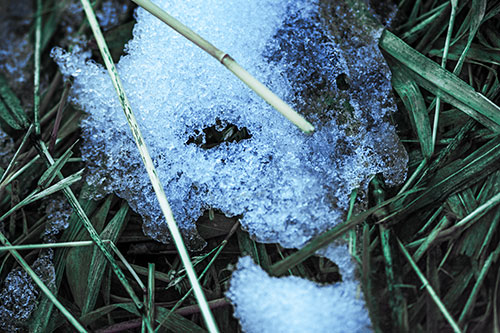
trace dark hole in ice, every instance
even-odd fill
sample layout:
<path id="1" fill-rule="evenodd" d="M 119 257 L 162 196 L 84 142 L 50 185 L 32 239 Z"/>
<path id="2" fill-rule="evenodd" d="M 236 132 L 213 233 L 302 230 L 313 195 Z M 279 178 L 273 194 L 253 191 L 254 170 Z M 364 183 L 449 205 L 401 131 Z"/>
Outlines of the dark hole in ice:
<path id="1" fill-rule="evenodd" d="M 208 241 L 210 239 L 223 236 L 227 236 L 231 231 L 233 227 L 244 215 L 238 215 L 231 217 L 226 216 L 223 212 L 217 209 L 208 209 L 204 211 L 202 216 L 197 219 L 196 223 L 197 231 L 202 238 Z"/>
<path id="2" fill-rule="evenodd" d="M 344 72 L 336 77 L 336 80 L 337 88 L 341 90 L 348 90 L 350 87 L 347 76 Z"/>
<path id="3" fill-rule="evenodd" d="M 239 142 L 243 140 L 251 138 L 251 134 L 245 126 L 240 129 L 234 124 L 228 124 L 220 131 L 217 129 L 218 125 L 214 125 L 203 129 L 200 133 L 195 133 L 195 135 L 190 137 L 186 143 L 189 144 L 195 144 L 204 149 L 210 149 L 215 147 L 225 142 Z"/>

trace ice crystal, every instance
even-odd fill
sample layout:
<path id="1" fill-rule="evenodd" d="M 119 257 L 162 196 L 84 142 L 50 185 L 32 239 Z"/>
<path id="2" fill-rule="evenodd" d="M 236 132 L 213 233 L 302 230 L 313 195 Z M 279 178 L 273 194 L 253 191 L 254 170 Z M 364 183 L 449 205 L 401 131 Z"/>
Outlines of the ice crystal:
<path id="1" fill-rule="evenodd" d="M 13 2 L 2 2 L 0 14 L 0 72 L 8 78 L 12 89 L 18 91 L 26 84 L 30 77 L 29 72 L 31 68 L 30 60 L 33 50 L 32 44 L 28 38 L 33 14 L 33 6 L 32 1 L 21 0 Z"/>
<path id="2" fill-rule="evenodd" d="M 13 139 L 0 129 L 0 167 L 5 169 L 8 165 L 14 152 L 14 144 Z"/>
<path id="3" fill-rule="evenodd" d="M 3 288 L 0 293 L 0 330 L 7 332 L 17 332 L 27 325 L 27 321 L 36 308 L 38 303 L 39 290 L 36 285 L 25 271 L 19 267 L 11 271 L 3 282 Z M 55 286 L 55 269 L 53 263 L 53 252 L 50 250 L 42 254 L 38 258 L 31 267 L 46 285 L 52 290 Z"/>
<path id="4" fill-rule="evenodd" d="M 238 263 L 238 269 L 233 274 L 230 284 L 230 288 L 226 295 L 231 301 L 235 308 L 234 314 L 240 321 L 243 331 L 247 333 L 273 333 L 316 332 L 320 333 L 353 332 L 370 332 L 370 321 L 362 297 L 359 293 L 359 283 L 349 279 L 340 283 L 322 286 L 307 280 L 293 276 L 279 278 L 271 277 L 252 261 L 251 257 L 242 257 Z"/>
<path id="5" fill-rule="evenodd" d="M 47 215 L 47 220 L 45 230 L 43 234 L 44 242 L 54 242 L 57 236 L 60 232 L 68 227 L 68 221 L 72 211 L 71 207 L 63 197 L 59 196 L 50 200 L 46 203 L 45 212 Z"/>

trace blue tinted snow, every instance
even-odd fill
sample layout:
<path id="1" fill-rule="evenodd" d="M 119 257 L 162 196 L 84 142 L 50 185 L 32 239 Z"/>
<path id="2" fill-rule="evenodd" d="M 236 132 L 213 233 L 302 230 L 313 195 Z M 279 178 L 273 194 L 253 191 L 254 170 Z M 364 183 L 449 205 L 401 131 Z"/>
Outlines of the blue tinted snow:
<path id="1" fill-rule="evenodd" d="M 390 92 L 390 74 L 377 47 L 375 31 L 369 44 L 354 38 L 345 46 L 331 34 L 332 29 L 324 26 L 320 8 L 316 2 L 286 0 L 276 1 L 213 0 L 176 2 L 163 0 L 156 2 L 171 14 L 226 52 L 305 116 L 318 129 L 311 137 L 302 133 L 256 95 L 216 61 L 147 12 L 139 8 L 133 38 L 126 47 L 127 54 L 116 65 L 148 145 L 176 219 L 193 249 L 204 245 L 195 228 L 195 221 L 208 208 L 218 209 L 228 216 L 242 215 L 241 225 L 261 242 L 277 242 L 286 247 L 300 247 L 312 237 L 339 223 L 346 212 L 349 193 L 357 186 L 364 190 L 371 175 L 382 172 L 390 183 L 399 183 L 405 176 L 406 156 L 397 139 L 394 127 L 385 120 L 395 108 Z M 158 206 L 109 77 L 103 67 L 87 59 L 88 53 L 69 53 L 54 48 L 53 55 L 65 75 L 74 77 L 72 99 L 89 114 L 82 125 L 84 139 L 82 153 L 89 171 L 86 181 L 101 188 L 102 193 L 113 192 L 128 200 L 133 209 L 144 217 L 144 233 L 161 242 L 169 241 L 169 233 Z M 229 124 L 248 129 L 251 138 L 206 149 L 188 142 L 194 135 L 215 124 L 222 128 Z"/>
<path id="2" fill-rule="evenodd" d="M 336 284 L 323 286 L 301 278 L 293 276 L 279 278 L 271 277 L 248 257 L 242 257 L 238 263 L 238 269 L 233 274 L 231 281 L 231 287 L 226 295 L 235 306 L 234 314 L 240 321 L 243 331 L 247 333 L 290 333 L 317 332 L 322 333 L 359 332 L 371 332 L 371 324 L 362 296 L 359 291 L 359 283 L 354 280 L 348 280 Z"/>

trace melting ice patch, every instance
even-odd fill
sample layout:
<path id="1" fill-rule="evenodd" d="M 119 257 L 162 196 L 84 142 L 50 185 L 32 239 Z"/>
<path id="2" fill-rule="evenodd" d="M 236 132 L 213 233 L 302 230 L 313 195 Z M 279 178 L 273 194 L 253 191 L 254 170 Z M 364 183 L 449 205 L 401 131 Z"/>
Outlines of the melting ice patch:
<path id="1" fill-rule="evenodd" d="M 279 278 L 271 277 L 252 261 L 251 257 L 242 257 L 238 263 L 238 269 L 232 276 L 230 289 L 226 295 L 235 306 L 235 315 L 240 321 L 243 331 L 249 333 L 280 333 L 327 332 L 331 333 L 344 332 L 370 332 L 370 322 L 363 300 L 359 295 L 359 283 L 353 280 L 349 280 L 333 285 L 321 286 L 313 282 L 292 276 Z"/>
<path id="2" fill-rule="evenodd" d="M 242 215 L 241 225 L 261 242 L 277 242 L 286 247 L 300 247 L 312 237 L 338 223 L 345 214 L 349 194 L 356 186 L 364 189 L 370 176 L 382 172 L 390 183 L 398 183 L 405 177 L 406 155 L 386 118 L 395 108 L 390 95 L 389 72 L 377 47 L 376 36 L 378 32 L 360 30 L 361 38 L 349 31 L 349 11 L 341 8 L 342 17 L 325 18 L 336 14 L 335 2 L 246 0 L 215 1 L 211 0 L 179 2 L 164 0 L 156 3 L 230 55 L 303 114 L 318 129 L 311 137 L 302 133 L 264 102 L 216 61 L 147 12 L 139 8 L 133 38 L 126 47 L 127 54 L 120 59 L 117 67 L 177 221 L 192 249 L 201 247 L 204 243 L 197 234 L 194 221 L 208 208 L 218 209 L 229 216 Z M 103 192 L 114 192 L 129 201 L 131 207 L 143 216 L 145 234 L 165 243 L 169 240 L 169 233 L 158 206 L 109 77 L 100 65 L 87 61 L 84 54 L 70 54 L 56 48 L 52 53 L 66 76 L 74 76 L 72 99 L 89 114 L 82 125 L 84 140 L 82 154 L 88 165 L 88 182 L 101 188 Z M 230 125 L 247 129 L 250 137 L 244 140 L 224 143 L 206 150 L 193 142 L 192 138 L 202 136 L 205 128 L 214 127 L 220 131 Z M 334 22 L 346 22 L 346 32 L 336 35 Z"/>

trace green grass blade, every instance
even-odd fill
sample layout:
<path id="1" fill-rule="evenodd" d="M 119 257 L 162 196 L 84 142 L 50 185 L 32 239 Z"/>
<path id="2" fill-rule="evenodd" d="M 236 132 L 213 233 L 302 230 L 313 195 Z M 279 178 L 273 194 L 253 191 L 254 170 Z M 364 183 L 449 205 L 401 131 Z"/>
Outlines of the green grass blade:
<path id="1" fill-rule="evenodd" d="M 445 70 L 448 57 L 450 42 L 457 10 L 458 0 L 451 0 L 451 12 L 449 21 L 447 34 L 446 36 L 441 66 Z M 434 117 L 432 133 L 432 152 L 434 149 L 436 144 L 439 121 L 439 117 L 441 108 L 441 101 L 440 96 L 437 96 L 436 101 Z"/>
<path id="2" fill-rule="evenodd" d="M 269 274 L 276 276 L 282 275 L 290 269 L 316 253 L 320 249 L 326 246 L 355 226 L 365 221 L 370 216 L 385 210 L 388 205 L 403 198 L 408 195 L 417 191 L 413 190 L 396 196 L 383 202 L 382 203 L 359 214 L 353 217 L 349 220 L 341 223 L 329 230 L 317 236 L 302 248 L 296 252 L 282 260 L 277 262 L 270 267 Z"/>
<path id="3" fill-rule="evenodd" d="M 47 297 L 43 297 L 31 319 L 30 330 L 34 332 L 45 332 L 49 330 L 48 328 L 52 321 L 53 304 Z M 81 223 L 80 217 L 74 208 L 73 214 L 70 217 L 68 221 L 69 226 L 63 233 L 60 240 L 62 242 L 73 241 L 78 233 L 84 228 L 84 223 Z M 65 263 L 64 262 L 68 249 L 62 247 L 61 250 L 55 252 L 54 263 L 56 271 L 56 290 L 58 291 L 62 281 L 64 274 Z M 97 201 L 90 199 L 83 199 L 82 194 L 89 189 L 85 183 L 80 193 L 80 198 L 82 198 L 78 204 L 86 217 L 94 211 L 97 206 Z M 96 244 L 94 240 L 92 244 Z"/>
<path id="4" fill-rule="evenodd" d="M 88 295 L 88 278 L 94 251 L 80 247 L 76 247 L 69 250 L 65 259 L 65 271 L 70 289 L 76 304 L 80 309 L 83 309 Z M 95 213 L 90 219 L 97 233 L 101 233 L 103 229 L 113 200 L 113 196 L 108 196 Z M 90 239 L 87 230 L 81 228 L 79 232 L 73 239 L 78 240 L 85 240 Z"/>
<path id="5" fill-rule="evenodd" d="M 48 298 L 61 312 L 74 327 L 78 332 L 87 332 L 77 319 L 68 311 L 64 305 L 62 305 L 52 292 L 38 276 L 31 268 L 19 253 L 14 249 L 10 249 L 9 251 L 16 260 L 21 266 L 28 274 L 38 286 L 41 290 Z M 5 236 L 0 232 L 0 241 L 3 245 L 10 246 L 12 245 Z"/>
<path id="6" fill-rule="evenodd" d="M 80 204 L 78 200 L 70 188 L 66 187 L 63 192 L 74 211 L 83 225 L 87 230 L 91 238 L 103 253 L 109 262 L 114 272 L 138 309 L 142 309 L 143 305 L 140 301 L 125 277 L 122 271 L 117 264 L 115 260 L 94 228 Z M 47 148 L 43 142 L 39 141 L 36 146 L 36 148 L 49 166 L 55 163 Z M 57 176 L 62 178 L 62 175 Z"/>
<path id="7" fill-rule="evenodd" d="M 456 75 L 460 73 L 470 47 L 474 38 L 475 38 L 486 12 L 487 0 L 472 0 L 470 15 L 471 15 L 471 20 L 468 38 L 467 43 L 463 51 L 458 60 L 453 72 Z"/>
<path id="8" fill-rule="evenodd" d="M 447 227 L 450 221 L 449 220 L 446 216 L 444 216 L 435 228 L 424 238 L 422 243 L 418 249 L 415 252 L 413 256 L 415 262 L 418 262 L 429 248 L 432 243 L 437 237 L 442 230 Z"/>
<path id="9" fill-rule="evenodd" d="M 6 178 L 10 172 L 11 172 L 14 167 L 18 157 L 20 153 L 24 147 L 30 135 L 33 130 L 33 126 L 30 126 L 24 135 L 22 140 L 18 148 L 11 159 L 8 166 L 7 167 L 0 179 L 0 187 L 4 187 L 3 183 Z"/>
<path id="10" fill-rule="evenodd" d="M 128 303 L 118 303 L 105 306 L 95 310 L 79 318 L 81 323 L 88 325 L 111 313 L 113 310 L 123 309 L 138 316 L 138 311 L 134 307 L 134 306 Z M 178 314 L 174 313 L 169 316 L 169 317 L 165 324 L 169 331 L 176 332 L 197 332 L 202 333 L 206 331 L 191 321 Z M 159 314 L 155 319 L 157 323 L 168 315 L 168 310 L 158 306 L 157 310 Z M 59 323 L 54 329 L 55 330 L 60 327 L 63 323 Z"/>
<path id="11" fill-rule="evenodd" d="M 459 320 L 459 324 L 463 326 L 466 319 L 472 309 L 478 295 L 480 289 L 492 264 L 496 262 L 500 254 L 500 243 L 495 250 L 489 255 L 483 266 L 470 294 L 464 307 L 460 315 Z"/>
<path id="12" fill-rule="evenodd" d="M 421 22 L 413 26 L 412 28 L 401 35 L 401 38 L 407 42 L 411 43 L 415 41 L 419 36 L 419 32 L 424 31 L 429 28 L 427 27 L 441 16 L 446 9 L 449 4 L 445 3 L 436 8 L 433 12 L 430 12 L 425 16 L 427 17 L 422 17 Z M 410 26 L 409 21 L 405 26 L 408 24 Z"/>
<path id="13" fill-rule="evenodd" d="M 11 182 L 19 177 L 25 172 L 32 167 L 38 162 L 40 158 L 39 156 L 36 156 L 14 173 L 7 176 L 0 185 L 0 188 L 3 188 L 11 183 Z"/>
<path id="14" fill-rule="evenodd" d="M 422 283 L 424 288 L 427 290 L 432 299 L 436 304 L 441 312 L 452 328 L 454 332 L 462 332 L 460 328 L 449 312 L 444 305 L 434 290 L 430 285 L 428 281 L 417 265 L 413 260 L 411 256 L 400 241 L 401 240 L 397 239 L 398 244 L 402 253 L 408 261 Z"/>
<path id="15" fill-rule="evenodd" d="M 500 160 L 500 136 L 493 139 L 462 160 L 459 160 L 437 172 L 433 171 L 428 176 L 433 176 L 427 185 L 425 190 L 414 199 L 406 206 L 405 210 L 398 214 L 402 216 L 407 216 L 419 210 L 428 205 L 439 202 L 451 194 L 472 184 L 486 177 L 498 168 L 498 163 Z"/>
<path id="16" fill-rule="evenodd" d="M 199 276 L 199 281 L 203 278 L 220 254 L 226 245 L 230 237 L 235 233 L 239 226 L 239 223 L 236 223 L 232 228 L 226 238 L 222 241 L 220 245 L 212 250 L 208 255 L 215 251 L 216 251 L 214 255 L 210 261 Z M 191 287 L 188 292 L 171 308 L 168 315 L 164 317 L 164 318 L 160 323 L 158 327 L 155 332 L 158 332 L 168 318 L 170 314 L 173 314 L 191 294 L 193 290 Z"/>
<path id="17" fill-rule="evenodd" d="M 129 272 L 134 278 L 141 289 L 141 290 L 145 291 L 147 289 L 146 288 L 140 279 L 132 266 L 127 260 L 125 257 L 119 250 L 114 243 L 115 242 L 109 242 L 109 245 L 113 251 L 118 257 L 123 265 Z"/>
<path id="18" fill-rule="evenodd" d="M 14 117 L 11 113 L 9 109 L 4 103 L 1 98 L 0 101 L 0 117 L 7 125 L 13 129 L 18 130 L 24 129 L 23 128 Z"/>
<path id="19" fill-rule="evenodd" d="M 40 125 L 40 82 L 41 52 L 42 14 L 42 0 L 37 0 L 37 5 L 35 25 L 35 36 L 34 59 L 34 101 L 33 99 L 34 107 L 34 114 L 35 134 L 39 136 L 41 132 Z"/>
<path id="20" fill-rule="evenodd" d="M 500 287 L 500 266 L 498 269 L 497 276 L 494 289 L 493 302 L 493 332 L 496 333 L 500 333 L 500 323 L 498 307 L 498 298 Z"/>
<path id="21" fill-rule="evenodd" d="M 55 163 L 48 168 L 40 177 L 37 184 L 39 188 L 45 188 L 52 183 L 52 182 L 67 162 L 72 155 L 72 149 L 76 144 L 77 142 L 70 146 L 63 155 L 55 161 Z"/>
<path id="22" fill-rule="evenodd" d="M 495 207 L 500 204 L 500 193 L 498 193 L 486 202 L 475 209 L 475 210 L 448 229 L 442 231 L 439 235 L 440 237 L 444 237 L 464 229 L 465 228 L 469 228 L 473 223 L 477 222 L 478 218 L 479 218 Z"/>
<path id="23" fill-rule="evenodd" d="M 497 230 L 497 227 L 500 221 L 500 210 L 498 210 L 491 221 L 488 231 L 483 241 L 474 258 L 475 260 L 479 260 L 479 257 L 483 255 L 484 252 L 485 254 L 485 250 L 490 243 Z"/>
<path id="24" fill-rule="evenodd" d="M 169 204 L 146 145 L 126 95 L 103 36 L 93 10 L 88 0 L 81 0 L 85 12 L 107 68 L 123 109 L 144 164 L 161 208 L 173 239 L 185 268 L 201 310 L 204 319 L 210 332 L 218 332 L 218 328 L 208 305 L 201 287 L 198 281 L 188 253 Z"/>
<path id="25" fill-rule="evenodd" d="M 4 246 L 0 247 L 0 252 L 11 250 L 30 250 L 39 249 L 58 248 L 62 248 L 66 247 L 70 248 L 87 247 L 95 244 L 91 241 L 76 241 L 72 242 L 64 242 L 52 243 L 34 244 L 14 245 Z M 103 242 L 107 242 L 109 240 L 103 240 Z"/>
<path id="26" fill-rule="evenodd" d="M 409 114 L 411 123 L 419 139 L 422 152 L 425 158 L 430 158 L 433 153 L 433 147 L 431 137 L 431 131 L 430 122 L 424 99 L 417 84 L 410 78 L 406 75 L 404 67 L 395 62 L 391 63 L 392 79 L 392 85 L 402 100 Z"/>
<path id="27" fill-rule="evenodd" d="M 33 196 L 27 204 L 41 199 L 66 188 L 81 180 L 84 169 L 82 169 L 77 172 L 59 181 L 53 185 L 39 192 L 34 195 Z"/>
<path id="28" fill-rule="evenodd" d="M 107 261 L 103 254 L 99 251 L 98 247 L 94 249 L 86 284 L 87 291 L 86 299 L 82 310 L 82 314 L 85 314 L 91 311 L 94 307 L 99 293 L 106 268 Z M 108 239 L 112 242 L 116 242 L 124 227 L 126 226 L 129 207 L 127 203 L 124 203 L 102 232 L 100 235 L 101 239 Z"/>
<path id="29" fill-rule="evenodd" d="M 485 46 L 478 44 L 475 43 L 471 44 L 464 62 L 470 61 L 474 61 L 482 63 L 487 63 L 495 65 L 500 65 L 500 52 L 497 48 Z M 462 41 L 458 41 L 451 46 L 449 50 L 448 59 L 452 60 L 457 61 L 461 55 L 465 50 L 466 42 Z M 428 55 L 434 57 L 443 57 L 443 50 L 439 49 L 433 49 L 429 51 Z M 495 74 L 495 72 L 491 72 Z"/>
<path id="30" fill-rule="evenodd" d="M 500 132 L 500 107 L 496 105 L 480 93 L 475 91 L 472 87 L 454 75 L 412 48 L 411 47 L 389 31 L 385 30 L 380 39 L 379 44 L 381 48 L 424 80 L 435 94 L 438 96 L 440 91 L 450 96 L 452 100 L 450 103 L 495 132 Z M 453 103 L 456 101 L 460 103 Z"/>
<path id="31" fill-rule="evenodd" d="M 12 124 L 13 125 L 9 124 L 12 128 L 17 129 L 28 128 L 29 124 L 28 119 L 24 111 L 21 106 L 20 102 L 16 95 L 12 92 L 4 76 L 0 73 L 0 99 L 3 103 L 0 103 L 0 116 L 7 122 L 6 118 L 12 119 Z"/>
<path id="32" fill-rule="evenodd" d="M 151 327 L 154 329 L 155 307 L 155 264 L 153 263 L 149 263 L 148 266 L 148 281 L 147 306 L 147 319 L 149 322 Z"/>
<path id="33" fill-rule="evenodd" d="M 0 221 L 2 221 L 16 211 L 25 206 L 50 195 L 66 188 L 79 181 L 82 177 L 83 169 L 76 173 L 65 178 L 61 180 L 52 186 L 44 190 L 39 192 L 35 192 L 29 195 L 24 199 L 13 207 L 10 210 L 0 217 Z"/>

